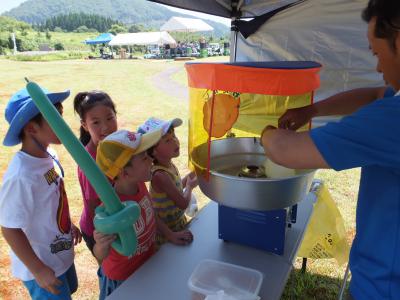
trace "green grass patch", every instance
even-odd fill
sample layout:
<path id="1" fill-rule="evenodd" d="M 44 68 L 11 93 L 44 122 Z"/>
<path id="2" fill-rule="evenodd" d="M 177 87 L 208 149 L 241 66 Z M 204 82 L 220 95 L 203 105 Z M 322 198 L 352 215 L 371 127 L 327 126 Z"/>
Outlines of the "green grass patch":
<path id="1" fill-rule="evenodd" d="M 32 55 L 20 54 L 14 55 L 10 55 L 6 56 L 6 58 L 11 60 L 18 61 L 47 61 L 66 60 L 70 60 L 83 59 L 88 57 L 90 53 L 91 52 L 74 51 L 76 52 L 68 51 L 55 51 L 54 53 L 38 54 Z"/>

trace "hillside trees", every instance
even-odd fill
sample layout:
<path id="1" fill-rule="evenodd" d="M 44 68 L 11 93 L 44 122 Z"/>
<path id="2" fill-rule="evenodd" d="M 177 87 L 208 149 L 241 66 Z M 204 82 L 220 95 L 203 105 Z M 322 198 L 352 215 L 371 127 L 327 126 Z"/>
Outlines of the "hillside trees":
<path id="1" fill-rule="evenodd" d="M 47 30 L 54 31 L 57 27 L 69 32 L 75 31 L 79 28 L 81 33 L 85 26 L 90 32 L 94 29 L 99 32 L 105 32 L 109 30 L 113 24 L 118 24 L 122 26 L 123 24 L 117 21 L 110 18 L 98 15 L 93 14 L 77 13 L 71 13 L 67 14 L 62 14 L 49 18 L 42 24 L 38 26 L 41 31 Z"/>

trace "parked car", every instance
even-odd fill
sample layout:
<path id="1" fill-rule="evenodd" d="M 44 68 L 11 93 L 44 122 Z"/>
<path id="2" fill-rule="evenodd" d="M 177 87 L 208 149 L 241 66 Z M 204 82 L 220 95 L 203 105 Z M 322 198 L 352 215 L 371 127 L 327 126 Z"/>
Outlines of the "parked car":
<path id="1" fill-rule="evenodd" d="M 221 48 L 219 43 L 209 43 L 209 48 L 212 50 L 207 54 L 214 56 L 218 55 L 222 55 L 223 53 L 221 52 L 223 52 Z"/>

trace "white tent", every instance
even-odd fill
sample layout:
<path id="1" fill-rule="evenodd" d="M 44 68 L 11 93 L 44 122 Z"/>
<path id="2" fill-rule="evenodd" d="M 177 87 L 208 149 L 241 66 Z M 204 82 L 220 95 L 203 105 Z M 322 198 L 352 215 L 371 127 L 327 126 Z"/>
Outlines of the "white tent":
<path id="1" fill-rule="evenodd" d="M 176 42 L 168 33 L 164 31 L 165 32 L 147 32 L 131 33 L 119 34 L 114 37 L 109 44 L 110 46 L 137 45 L 153 45 L 172 44 L 176 44 Z"/>
<path id="2" fill-rule="evenodd" d="M 188 18 L 175 17 L 171 17 L 165 24 L 161 26 L 160 30 L 163 31 L 189 32 L 195 32 L 212 31 L 214 27 L 212 27 L 200 19 Z"/>

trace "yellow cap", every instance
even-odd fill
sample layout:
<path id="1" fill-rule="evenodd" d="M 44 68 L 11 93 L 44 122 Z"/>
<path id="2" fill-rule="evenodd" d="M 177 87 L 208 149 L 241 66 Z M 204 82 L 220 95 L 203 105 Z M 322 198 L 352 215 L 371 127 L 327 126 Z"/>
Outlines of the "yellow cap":
<path id="1" fill-rule="evenodd" d="M 107 136 L 104 140 L 99 143 L 97 150 L 96 162 L 108 178 L 114 179 L 126 165 L 132 157 L 145 151 L 156 144 L 160 139 L 162 135 L 161 129 L 155 130 L 145 134 L 136 133 L 125 130 L 119 130 Z"/>

